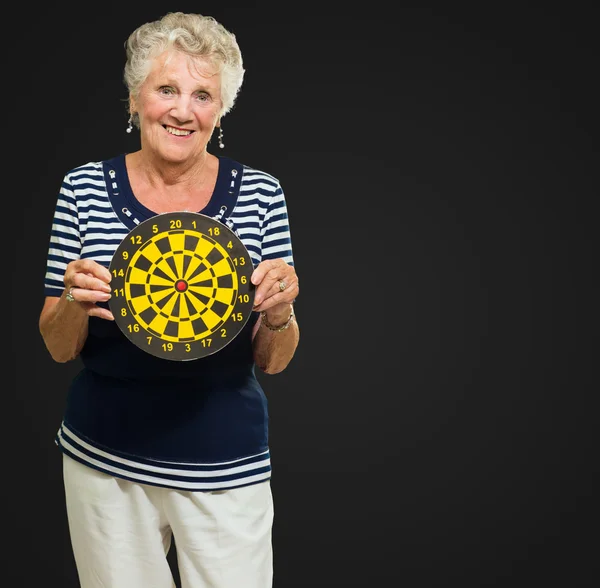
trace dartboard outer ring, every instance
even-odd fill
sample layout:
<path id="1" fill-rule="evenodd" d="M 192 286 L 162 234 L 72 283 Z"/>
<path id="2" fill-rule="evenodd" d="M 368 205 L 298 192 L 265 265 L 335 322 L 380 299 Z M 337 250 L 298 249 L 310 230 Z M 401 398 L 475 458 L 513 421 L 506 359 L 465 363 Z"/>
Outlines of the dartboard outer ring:
<path id="1" fill-rule="evenodd" d="M 251 257 L 239 237 L 226 225 L 206 215 L 190 212 L 171 212 L 159 214 L 140 223 L 130 231 L 117 248 L 110 263 L 111 283 L 111 297 L 108 304 L 116 323 L 124 335 L 143 351 L 160 358 L 176 361 L 194 360 L 214 354 L 230 343 L 242 330 L 252 313 L 255 289 L 250 279 L 253 269 Z"/>

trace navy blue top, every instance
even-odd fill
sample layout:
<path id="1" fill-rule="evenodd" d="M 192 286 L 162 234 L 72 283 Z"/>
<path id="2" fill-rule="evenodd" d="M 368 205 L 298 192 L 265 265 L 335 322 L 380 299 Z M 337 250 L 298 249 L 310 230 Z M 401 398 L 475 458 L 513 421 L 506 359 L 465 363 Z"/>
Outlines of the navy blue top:
<path id="1" fill-rule="evenodd" d="M 268 443 L 268 414 L 266 397 L 255 375 L 251 334 L 259 314 L 253 312 L 243 329 L 231 342 L 214 354 L 191 361 L 169 361 L 145 352 L 128 340 L 114 321 L 90 317 L 88 336 L 80 355 L 84 367 L 69 387 L 63 420 L 55 442 L 68 455 L 90 466 L 113 475 L 148 484 L 188 490 L 226 489 L 263 481 L 270 477 L 271 467 Z M 61 278 L 70 259 L 90 258 L 107 267 L 119 243 L 137 224 L 156 215 L 135 198 L 129 182 L 124 154 L 104 162 L 92 162 L 74 169 L 66 175 L 59 194 L 51 236 L 45 289 L 46 295 L 59 296 L 64 288 Z M 255 266 L 263 259 L 280 257 L 293 264 L 285 198 L 278 181 L 268 174 L 242 165 L 228 158 L 220 157 L 218 177 L 213 195 L 202 213 L 228 225 L 246 245 Z"/>

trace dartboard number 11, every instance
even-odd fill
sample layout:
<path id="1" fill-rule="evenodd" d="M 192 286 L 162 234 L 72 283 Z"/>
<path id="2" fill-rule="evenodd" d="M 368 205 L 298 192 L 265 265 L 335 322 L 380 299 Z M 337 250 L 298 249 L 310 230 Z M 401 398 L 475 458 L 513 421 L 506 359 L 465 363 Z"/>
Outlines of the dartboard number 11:
<path id="1" fill-rule="evenodd" d="M 110 265 L 112 295 L 108 304 L 120 329 L 128 339 L 144 351 L 162 358 L 180 361 L 197 359 L 217 352 L 233 340 L 241 331 L 251 314 L 254 300 L 254 288 L 250 280 L 254 268 L 249 253 L 237 235 L 225 225 L 207 216 L 197 213 L 180 212 L 159 214 L 137 225 L 123 240 L 115 252 Z"/>

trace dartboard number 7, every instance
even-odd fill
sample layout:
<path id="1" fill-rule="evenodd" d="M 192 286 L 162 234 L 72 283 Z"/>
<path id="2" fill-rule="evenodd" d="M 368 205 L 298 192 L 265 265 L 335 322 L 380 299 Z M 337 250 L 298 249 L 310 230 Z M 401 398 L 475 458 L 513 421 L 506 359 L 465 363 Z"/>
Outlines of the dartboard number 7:
<path id="1" fill-rule="evenodd" d="M 240 239 L 229 227 L 210 217 L 198 213 L 178 212 L 157 215 L 137 225 L 123 240 L 115 252 L 110 265 L 112 294 L 108 304 L 119 328 L 130 341 L 146 352 L 161 358 L 179 361 L 198 359 L 217 352 L 222 349 L 240 333 L 252 313 L 255 289 L 250 280 L 254 268 L 249 253 Z"/>

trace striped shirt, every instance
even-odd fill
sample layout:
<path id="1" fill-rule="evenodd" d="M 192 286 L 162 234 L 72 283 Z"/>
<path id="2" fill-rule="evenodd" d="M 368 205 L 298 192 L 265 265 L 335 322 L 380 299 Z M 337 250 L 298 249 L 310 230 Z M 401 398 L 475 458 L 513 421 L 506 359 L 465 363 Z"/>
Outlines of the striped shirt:
<path id="1" fill-rule="evenodd" d="M 168 361 L 145 352 L 129 341 L 114 322 L 90 316 L 87 340 L 80 354 L 83 366 L 69 387 L 64 415 L 55 442 L 64 453 L 93 468 L 121 478 L 152 485 L 191 491 L 225 490 L 270 479 L 271 465 L 268 443 L 268 414 L 266 397 L 256 377 L 250 336 L 258 315 L 254 312 L 236 338 L 215 354 L 192 361 Z M 64 290 L 63 276 L 69 261 L 89 258 L 108 268 L 115 251 L 129 232 L 142 222 L 156 215 L 136 199 L 129 184 L 124 154 L 110 160 L 83 164 L 66 174 L 59 192 L 50 237 L 45 283 L 45 296 L 61 296 Z M 282 258 L 287 264 L 294 265 L 286 203 L 280 183 L 274 176 L 220 156 L 217 182 L 211 200 L 200 213 L 226 224 L 242 240 L 255 266 L 264 260 Z"/>

